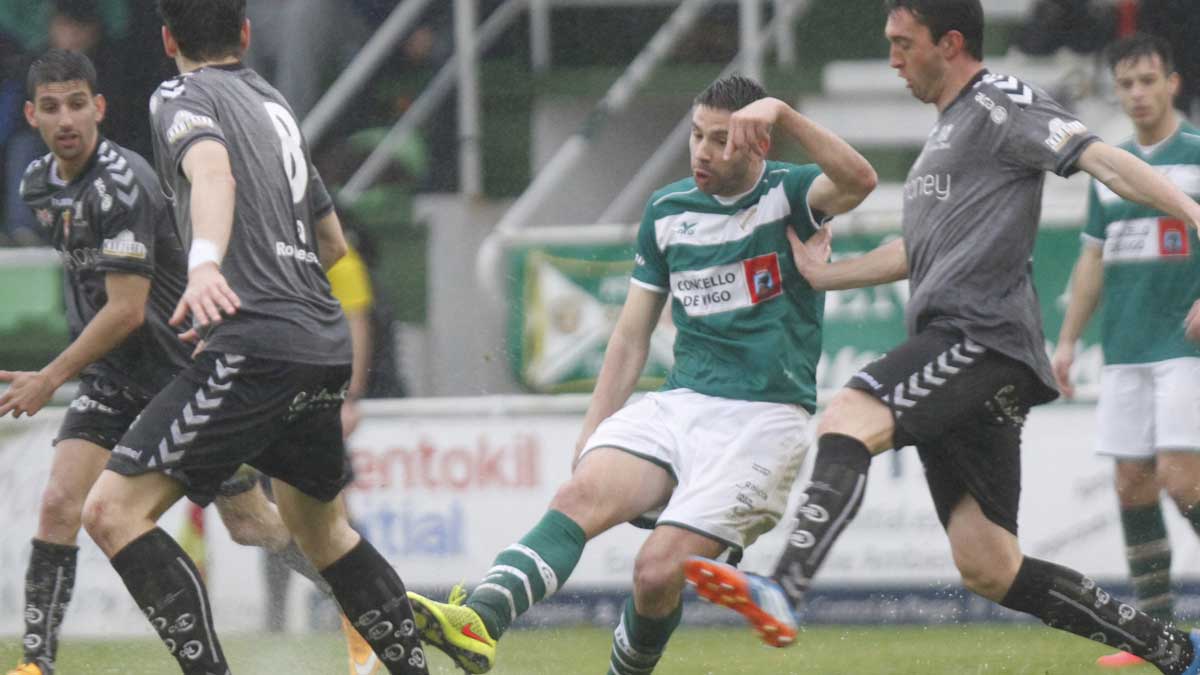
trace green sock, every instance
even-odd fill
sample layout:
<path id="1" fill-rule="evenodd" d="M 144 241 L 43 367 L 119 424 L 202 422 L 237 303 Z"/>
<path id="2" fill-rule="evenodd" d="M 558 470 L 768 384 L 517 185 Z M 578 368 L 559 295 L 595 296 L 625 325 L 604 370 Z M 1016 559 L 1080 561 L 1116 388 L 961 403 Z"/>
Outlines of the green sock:
<path id="1" fill-rule="evenodd" d="M 1170 570 L 1172 554 L 1160 505 L 1156 503 L 1152 505 L 1121 509 L 1121 518 L 1126 546 L 1126 555 L 1139 609 L 1161 622 L 1174 623 L 1173 597 L 1170 586 Z"/>
<path id="2" fill-rule="evenodd" d="M 647 675 L 653 671 L 671 635 L 680 622 L 682 611 L 682 601 L 667 617 L 651 618 L 642 616 L 636 612 L 634 600 L 631 596 L 626 602 L 621 620 L 614 632 L 608 675 Z"/>
<path id="3" fill-rule="evenodd" d="M 465 604 L 480 615 L 491 637 L 498 639 L 518 616 L 528 610 L 530 606 L 553 594 L 564 584 L 578 562 L 586 542 L 585 533 L 579 525 L 559 511 L 552 510 L 547 512 L 540 522 L 517 543 L 501 551 L 482 581 L 469 595 Z"/>

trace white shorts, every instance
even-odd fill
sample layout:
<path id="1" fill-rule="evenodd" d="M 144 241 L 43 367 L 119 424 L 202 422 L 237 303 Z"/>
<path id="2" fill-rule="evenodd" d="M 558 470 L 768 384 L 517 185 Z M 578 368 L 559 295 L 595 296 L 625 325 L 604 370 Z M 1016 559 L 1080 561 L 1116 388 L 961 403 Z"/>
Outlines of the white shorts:
<path id="1" fill-rule="evenodd" d="M 649 394 L 604 420 L 588 440 L 583 453 L 599 447 L 615 447 L 666 468 L 677 484 L 667 504 L 634 522 L 640 526 L 672 525 L 697 532 L 741 550 L 779 521 L 809 445 L 809 413 L 798 405 L 734 400 L 704 395 L 684 388 Z"/>
<path id="2" fill-rule="evenodd" d="M 1121 459 L 1137 460 L 1153 458 L 1158 451 L 1200 451 L 1200 358 L 1184 357 L 1146 364 L 1125 364 L 1105 366 L 1102 372 L 1101 387 L 1098 408 L 1098 453 Z"/>

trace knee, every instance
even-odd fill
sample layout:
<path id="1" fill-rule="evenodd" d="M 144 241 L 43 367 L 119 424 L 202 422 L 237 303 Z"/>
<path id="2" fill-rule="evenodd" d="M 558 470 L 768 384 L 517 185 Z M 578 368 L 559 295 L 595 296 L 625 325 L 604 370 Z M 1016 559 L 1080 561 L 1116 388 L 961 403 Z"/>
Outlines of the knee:
<path id="1" fill-rule="evenodd" d="M 637 598 L 639 610 L 655 616 L 667 613 L 674 609 L 678 603 L 684 582 L 681 562 L 669 552 L 657 551 L 642 551 L 635 560 L 634 571 L 634 591 Z"/>
<path id="2" fill-rule="evenodd" d="M 587 520 L 587 516 L 594 508 L 597 503 L 598 493 L 590 483 L 577 477 L 573 477 L 560 487 L 551 501 L 549 508 L 559 511 L 581 524 Z"/>
<path id="3" fill-rule="evenodd" d="M 968 559 L 956 556 L 955 563 L 961 577 L 964 586 L 970 591 L 995 602 L 1001 602 L 1007 594 L 1019 567 L 1006 564 L 1003 560 L 972 558 Z"/>
<path id="4" fill-rule="evenodd" d="M 1188 516 L 1200 503 L 1200 483 L 1196 482 L 1195 476 L 1186 474 L 1181 475 L 1169 473 L 1161 476 L 1162 488 L 1177 506 L 1182 514 Z"/>
<path id="5" fill-rule="evenodd" d="M 40 511 L 40 524 L 44 535 L 53 538 L 64 536 L 74 537 L 81 525 L 81 511 L 85 495 L 74 494 L 60 486 L 52 484 L 48 484 L 43 494 Z"/>
<path id="6" fill-rule="evenodd" d="M 107 496 L 93 491 L 85 500 L 82 511 L 82 523 L 88 534 L 98 546 L 110 556 L 115 553 L 114 546 L 122 520 L 118 504 Z"/>
<path id="7" fill-rule="evenodd" d="M 224 515 L 222 520 L 233 542 L 242 546 L 262 547 L 271 550 L 275 550 L 279 547 L 272 546 L 252 518 L 239 514 Z"/>

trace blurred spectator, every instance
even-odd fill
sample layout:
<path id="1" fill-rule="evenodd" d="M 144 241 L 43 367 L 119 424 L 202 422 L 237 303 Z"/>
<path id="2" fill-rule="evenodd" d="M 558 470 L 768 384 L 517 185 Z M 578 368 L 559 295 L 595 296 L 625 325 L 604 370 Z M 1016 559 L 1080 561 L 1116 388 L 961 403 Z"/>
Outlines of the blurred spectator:
<path id="1" fill-rule="evenodd" d="M 342 3 L 334 0 L 248 0 L 246 13 L 251 22 L 251 44 L 244 58 L 245 62 L 276 87 L 290 103 L 298 120 L 303 120 L 340 69 L 344 67 L 365 39 L 361 39 L 365 28 L 357 15 L 344 11 Z"/>

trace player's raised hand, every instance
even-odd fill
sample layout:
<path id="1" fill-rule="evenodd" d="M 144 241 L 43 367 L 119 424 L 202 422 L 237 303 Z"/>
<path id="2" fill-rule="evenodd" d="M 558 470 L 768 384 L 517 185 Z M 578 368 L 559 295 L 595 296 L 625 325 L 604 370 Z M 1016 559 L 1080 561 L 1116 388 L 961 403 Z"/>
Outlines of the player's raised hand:
<path id="1" fill-rule="evenodd" d="M 1196 342 L 1200 342 L 1200 298 L 1193 305 L 1187 316 L 1185 323 L 1185 334 L 1188 339 Z"/>
<path id="2" fill-rule="evenodd" d="M 764 98 L 756 101 L 731 114 L 727 138 L 723 154 L 725 160 L 730 160 L 737 151 L 744 149 L 755 155 L 764 156 L 769 148 L 772 128 L 778 118 L 781 106 L 786 105 L 782 101 L 772 98 Z"/>
<path id="3" fill-rule="evenodd" d="M 170 325 L 178 327 L 191 315 L 193 322 L 193 327 L 181 334 L 180 339 L 190 343 L 200 338 L 199 330 L 221 321 L 223 316 L 233 316 L 240 306 L 240 300 L 236 294 L 229 286 L 216 263 L 204 263 L 189 271 L 187 286 L 174 312 L 169 321 Z"/>
<path id="4" fill-rule="evenodd" d="M 1070 370 L 1075 358 L 1075 345 L 1065 341 L 1059 341 L 1052 358 L 1051 363 L 1054 376 L 1057 384 L 1065 398 L 1070 399 L 1074 398 L 1075 390 L 1070 377 Z"/>
<path id="5" fill-rule="evenodd" d="M 793 228 L 787 226 L 786 231 L 792 254 L 793 262 L 798 272 L 815 287 L 820 287 L 816 282 L 816 278 L 822 268 L 827 265 L 831 255 L 832 231 L 830 225 L 824 225 L 806 241 L 802 242 Z"/>
<path id="6" fill-rule="evenodd" d="M 26 371 L 0 371 L 0 382 L 9 382 L 9 387 L 0 397 L 0 418 L 10 413 L 16 418 L 26 415 L 33 416 L 51 400 L 56 388 L 49 378 L 40 372 Z"/>

